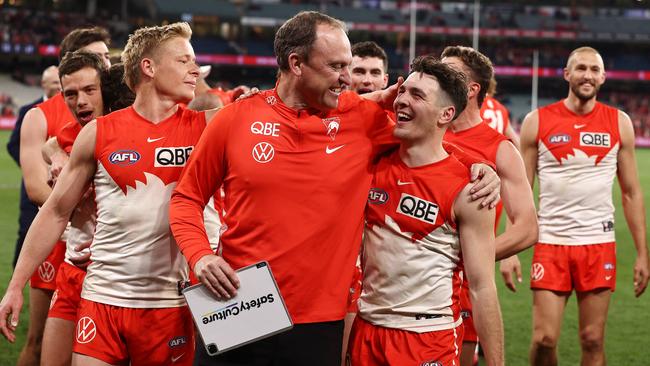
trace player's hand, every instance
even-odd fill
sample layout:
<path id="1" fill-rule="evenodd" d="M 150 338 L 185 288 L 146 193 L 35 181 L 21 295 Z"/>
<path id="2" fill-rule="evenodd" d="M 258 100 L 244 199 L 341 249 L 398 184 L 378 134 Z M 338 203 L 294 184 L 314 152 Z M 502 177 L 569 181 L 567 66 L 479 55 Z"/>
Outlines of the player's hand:
<path id="1" fill-rule="evenodd" d="M 650 274 L 649 267 L 649 259 L 647 254 L 643 255 L 638 255 L 634 267 L 634 286 L 635 296 L 638 297 L 642 295 L 647 287 Z"/>
<path id="2" fill-rule="evenodd" d="M 9 342 L 14 343 L 16 338 L 15 331 L 18 325 L 20 312 L 23 304 L 23 297 L 21 289 L 14 290 L 8 289 L 0 304 L 0 331 L 2 334 Z"/>
<path id="3" fill-rule="evenodd" d="M 228 299 L 235 296 L 240 285 L 239 280 L 235 272 L 230 266 L 222 257 L 215 255 L 206 255 L 195 264 L 194 272 L 198 279 L 219 299 Z"/>
<path id="4" fill-rule="evenodd" d="M 404 83 L 404 78 L 400 76 L 395 83 L 384 89 L 361 95 L 361 97 L 375 102 L 379 104 L 383 110 L 392 110 L 394 109 L 393 105 L 394 101 L 397 96 L 400 86 Z"/>
<path id="5" fill-rule="evenodd" d="M 246 91 L 235 98 L 236 101 L 246 99 L 255 95 L 259 93 L 260 91 L 257 87 L 253 87 Z"/>
<path id="6" fill-rule="evenodd" d="M 63 151 L 58 151 L 50 157 L 52 163 L 50 166 L 50 175 L 52 182 L 52 186 L 55 184 L 63 168 L 67 163 L 70 157 Z"/>
<path id="7" fill-rule="evenodd" d="M 471 166 L 471 182 L 475 182 L 470 191 L 473 200 L 477 200 L 482 198 L 481 205 L 483 207 L 495 208 L 500 199 L 500 190 L 501 184 L 500 179 L 495 171 L 489 166 L 482 163 L 478 163 Z"/>
<path id="8" fill-rule="evenodd" d="M 90 249 L 87 252 L 80 256 L 73 256 L 70 260 L 72 264 L 79 268 L 84 269 L 90 264 L 90 260 L 91 254 Z M 90 248 L 92 241 L 78 245 L 73 249 L 77 252 L 81 252 L 86 249 Z"/>
<path id="9" fill-rule="evenodd" d="M 514 274 L 518 283 L 522 282 L 521 264 L 517 255 L 513 255 L 500 261 L 500 271 L 505 283 L 506 287 L 513 292 L 517 292 L 515 281 L 512 274 Z"/>
<path id="10" fill-rule="evenodd" d="M 239 85 L 232 90 L 233 94 L 233 100 L 238 100 L 240 96 L 250 92 L 251 90 L 251 88 L 245 85 Z M 250 94 L 253 95 L 255 94 Z"/>

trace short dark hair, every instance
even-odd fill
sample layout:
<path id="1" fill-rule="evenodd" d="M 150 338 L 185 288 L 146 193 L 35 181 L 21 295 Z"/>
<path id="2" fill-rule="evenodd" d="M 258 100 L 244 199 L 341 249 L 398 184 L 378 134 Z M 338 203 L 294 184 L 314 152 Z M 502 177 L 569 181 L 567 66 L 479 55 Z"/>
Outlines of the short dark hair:
<path id="1" fill-rule="evenodd" d="M 67 53 L 76 51 L 94 42 L 104 42 L 107 46 L 110 45 L 110 36 L 107 30 L 101 27 L 93 27 L 91 28 L 81 28 L 71 31 L 63 40 L 60 44 L 59 55 L 59 60 L 62 60 Z"/>
<path id="2" fill-rule="evenodd" d="M 433 56 L 420 56 L 413 60 L 411 67 L 411 72 L 420 72 L 434 77 L 437 81 L 441 89 L 446 95 L 454 106 L 455 110 L 454 120 L 462 113 L 466 106 L 468 101 L 467 92 L 467 79 L 463 74 L 455 70 L 449 66 L 441 62 Z"/>
<path id="3" fill-rule="evenodd" d="M 123 63 L 118 63 L 111 66 L 107 71 L 102 74 L 101 89 L 104 106 L 104 114 L 107 114 L 111 112 L 131 106 L 135 99 L 135 95 L 124 81 L 124 77 L 125 69 Z"/>
<path id="4" fill-rule="evenodd" d="M 443 51 L 441 57 L 457 57 L 469 68 L 471 72 L 468 76 L 471 80 L 477 82 L 480 86 L 480 90 L 477 99 L 478 106 L 481 106 L 489 88 L 490 81 L 494 74 L 493 65 L 489 58 L 481 53 L 470 47 L 460 46 L 448 46 Z"/>
<path id="5" fill-rule="evenodd" d="M 387 55 L 383 48 L 379 46 L 376 42 L 369 41 L 355 43 L 352 47 L 352 55 L 357 56 L 361 58 L 372 57 L 381 59 L 384 66 L 384 72 L 388 72 L 388 62 Z"/>
<path id="6" fill-rule="evenodd" d="M 59 77 L 62 78 L 63 76 L 72 74 L 84 68 L 92 68 L 96 70 L 99 77 L 106 71 L 106 66 L 102 59 L 99 55 L 85 51 L 79 50 L 73 52 L 69 52 L 64 56 L 59 65 Z"/>
<path id="7" fill-rule="evenodd" d="M 317 26 L 323 24 L 342 29 L 347 34 L 347 29 L 344 23 L 330 16 L 314 11 L 302 11 L 284 23 L 276 33 L 274 43 L 274 51 L 280 70 L 286 71 L 289 70 L 289 63 L 288 58 L 291 53 L 298 53 L 306 62 L 316 39 L 316 30 Z"/>

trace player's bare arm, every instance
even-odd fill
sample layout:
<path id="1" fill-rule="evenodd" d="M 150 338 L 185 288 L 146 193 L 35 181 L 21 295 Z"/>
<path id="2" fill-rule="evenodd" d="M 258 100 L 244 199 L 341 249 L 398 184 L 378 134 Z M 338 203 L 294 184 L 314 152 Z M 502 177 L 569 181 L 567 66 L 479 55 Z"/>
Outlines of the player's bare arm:
<path id="1" fill-rule="evenodd" d="M 494 210 L 482 210 L 480 205 L 470 200 L 469 185 L 463 189 L 454 202 L 454 211 L 458 223 L 462 252 L 466 275 L 470 284 L 470 294 L 471 300 L 474 305 L 474 322 L 485 353 L 486 365 L 504 365 L 504 358 L 503 327 L 494 277 L 494 264 L 495 253 L 493 228 L 495 217 Z"/>
<path id="2" fill-rule="evenodd" d="M 501 195 L 510 224 L 504 233 L 498 236 L 496 240 L 496 260 L 500 260 L 511 256 L 533 245 L 538 240 L 538 226 L 532 191 L 527 179 L 524 164 L 521 157 L 513 144 L 508 141 L 503 141 L 499 146 L 496 157 L 497 170 L 501 179 Z"/>
<path id="3" fill-rule="evenodd" d="M 23 174 L 25 186 L 27 194 L 31 201 L 40 206 L 46 201 L 51 192 L 51 188 L 47 185 L 48 177 L 47 166 L 42 158 L 41 149 L 47 138 L 47 124 L 45 116 L 40 108 L 32 108 L 24 117 L 21 133 L 20 156 L 20 163 Z"/>
<path id="4" fill-rule="evenodd" d="M 640 296 L 645 290 L 647 286 L 650 274 L 649 269 L 649 261 L 646 237 L 644 198 L 638 175 L 635 153 L 635 143 L 633 126 L 629 116 L 623 112 L 619 111 L 619 129 L 621 145 L 617 159 L 617 175 L 622 194 L 622 202 L 625 218 L 633 239 L 637 252 L 637 256 L 634 267 L 634 286 L 635 296 Z"/>
<path id="5" fill-rule="evenodd" d="M 66 227 L 70 216 L 80 199 L 86 191 L 96 169 L 94 154 L 96 129 L 96 124 L 92 122 L 81 131 L 74 145 L 70 161 L 64 169 L 50 197 L 42 207 L 27 234 L 23 247 L 10 283 L 0 305 L 0 332 L 12 343 L 15 339 L 14 332 L 18 324 L 20 310 L 23 302 L 22 291 L 27 281 L 38 266 L 49 254 Z"/>
<path id="6" fill-rule="evenodd" d="M 68 154 L 62 149 L 60 147 L 55 136 L 46 141 L 41 150 L 43 159 L 49 166 L 49 175 L 54 183 L 58 177 L 63 168 L 67 162 L 69 158 Z"/>
<path id="7" fill-rule="evenodd" d="M 504 134 L 514 145 L 517 149 L 518 150 L 520 150 L 520 138 L 516 131 L 513 130 L 512 124 L 508 124 L 504 132 Z"/>
<path id="8" fill-rule="evenodd" d="M 531 187 L 534 187 L 534 180 L 537 169 L 538 149 L 536 140 L 537 138 L 539 123 L 539 118 L 538 111 L 536 110 L 531 112 L 524 118 L 520 134 L 520 149 L 526 171 L 526 176 Z"/>

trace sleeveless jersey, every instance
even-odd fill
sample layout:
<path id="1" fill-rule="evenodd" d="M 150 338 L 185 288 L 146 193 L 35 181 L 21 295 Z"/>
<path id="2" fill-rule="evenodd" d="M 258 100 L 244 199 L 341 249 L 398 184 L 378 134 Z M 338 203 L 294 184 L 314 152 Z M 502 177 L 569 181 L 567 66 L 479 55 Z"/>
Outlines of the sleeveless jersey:
<path id="1" fill-rule="evenodd" d="M 469 183 L 468 169 L 452 155 L 438 162 L 417 168 L 409 168 L 401 160 L 397 151 L 389 156 L 382 158 L 376 168 L 366 207 L 366 223 L 362 259 L 364 279 L 359 305 L 360 317 L 376 325 L 418 332 L 424 332 L 454 328 L 461 323 L 460 315 L 459 296 L 462 281 L 461 266 L 461 251 L 458 231 L 452 217 L 453 204 L 460 191 Z"/>
<path id="2" fill-rule="evenodd" d="M 41 103 L 37 107 L 44 113 L 47 124 L 47 137 L 49 138 L 57 135 L 60 130 L 67 124 L 71 122 L 76 122 L 75 118 L 67 106 L 63 97 L 62 93 L 57 93 L 55 96 Z"/>
<path id="3" fill-rule="evenodd" d="M 486 95 L 486 96 L 481 106 L 480 113 L 482 119 L 493 129 L 501 134 L 504 134 L 510 123 L 509 117 L 509 113 L 506 107 L 494 98 Z"/>
<path id="4" fill-rule="evenodd" d="M 97 225 L 91 250 L 92 256 L 82 293 L 84 299 L 111 305 L 136 308 L 160 308 L 181 306 L 185 303 L 177 288 L 177 281 L 188 277 L 187 266 L 170 231 L 168 215 L 170 197 L 188 157 L 206 125 L 204 113 L 192 111 L 179 107 L 175 114 L 157 124 L 152 123 L 136 113 L 132 106 L 97 119 L 96 149 L 97 169 L 94 179 L 97 207 Z"/>
<path id="5" fill-rule="evenodd" d="M 452 143 L 458 146 L 468 153 L 480 158 L 482 158 L 496 165 L 496 158 L 498 149 L 501 143 L 508 140 L 504 135 L 491 128 L 485 120 L 477 125 L 462 131 L 454 132 L 448 128 L 444 136 L 444 141 Z M 504 203 L 500 200 L 496 207 L 495 234 L 498 227 Z"/>
<path id="6" fill-rule="evenodd" d="M 583 115 L 578 115 L 570 111 L 561 101 L 539 109 L 539 127 L 537 136 L 538 148 L 538 158 L 537 171 L 540 183 L 538 220 L 539 224 L 539 242 L 551 244 L 584 245 L 611 242 L 615 241 L 614 224 L 614 207 L 612 201 L 612 187 L 617 168 L 617 156 L 620 145 L 618 122 L 618 110 L 598 102 L 590 113 Z"/>

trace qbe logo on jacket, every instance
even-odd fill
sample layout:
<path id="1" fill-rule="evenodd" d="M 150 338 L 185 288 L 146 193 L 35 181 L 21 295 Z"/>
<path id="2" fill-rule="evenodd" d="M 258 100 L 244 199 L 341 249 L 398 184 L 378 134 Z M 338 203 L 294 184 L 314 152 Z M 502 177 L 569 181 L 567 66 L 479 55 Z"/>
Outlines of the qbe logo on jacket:
<path id="1" fill-rule="evenodd" d="M 404 193 L 402 193 L 399 203 L 397 207 L 397 212 L 424 222 L 431 224 L 435 224 L 439 210 L 439 206 L 436 204 L 414 196 Z"/>
<path id="2" fill-rule="evenodd" d="M 155 156 L 154 167 L 181 167 L 185 166 L 193 149 L 193 146 L 187 146 L 185 147 L 159 147 L 155 149 Z"/>

